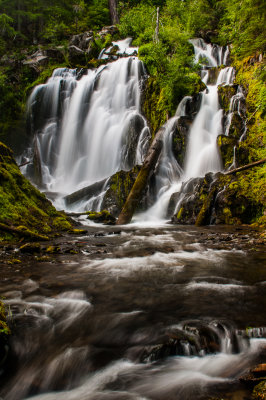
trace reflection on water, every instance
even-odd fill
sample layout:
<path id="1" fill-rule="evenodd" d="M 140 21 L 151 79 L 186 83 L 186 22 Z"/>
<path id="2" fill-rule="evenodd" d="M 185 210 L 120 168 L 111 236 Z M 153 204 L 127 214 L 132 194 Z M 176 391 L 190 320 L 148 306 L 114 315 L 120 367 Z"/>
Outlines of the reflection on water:
<path id="1" fill-rule="evenodd" d="M 75 256 L 69 255 L 55 256 L 55 262 L 39 263 L 35 261 L 28 261 L 17 267 L 3 267 L 3 280 L 0 293 L 3 297 L 10 313 L 13 335 L 9 373 L 3 376 L 0 394 L 5 400 L 18 400 L 28 398 L 47 400 L 144 399 L 206 399 L 211 396 L 240 399 L 249 398 L 246 389 L 241 387 L 238 378 L 265 356 L 266 340 L 265 317 L 262 311 L 266 305 L 265 283 L 266 275 L 262 254 L 243 250 L 232 244 L 231 249 L 208 246 L 201 240 L 199 230 L 166 226 L 149 228 L 135 225 L 122 232 L 110 233 L 112 228 L 92 228 L 88 236 L 75 239 L 76 243 L 83 242 L 82 253 Z"/>

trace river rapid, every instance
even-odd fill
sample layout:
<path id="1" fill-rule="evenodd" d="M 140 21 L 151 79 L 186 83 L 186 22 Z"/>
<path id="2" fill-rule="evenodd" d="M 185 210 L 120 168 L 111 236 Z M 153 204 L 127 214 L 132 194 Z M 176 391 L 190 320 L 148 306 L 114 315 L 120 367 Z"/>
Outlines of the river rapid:
<path id="1" fill-rule="evenodd" d="M 203 228 L 175 226 L 165 224 L 149 226 L 133 224 L 127 227 L 93 225 L 86 227 L 87 233 L 81 236 L 66 236 L 56 239 L 54 253 L 47 258 L 49 244 L 41 244 L 40 255 L 21 253 L 16 246 L 1 247 L 1 296 L 5 299 L 12 331 L 7 369 L 0 376 L 0 396 L 5 400 L 37 399 L 42 400 L 133 400 L 184 400 L 218 398 L 240 400 L 251 399 L 249 388 L 238 379 L 257 364 L 266 361 L 266 289 L 265 255 L 259 240 L 244 227 L 207 227 Z M 20 259 L 21 263 L 10 265 L 10 259 Z"/>

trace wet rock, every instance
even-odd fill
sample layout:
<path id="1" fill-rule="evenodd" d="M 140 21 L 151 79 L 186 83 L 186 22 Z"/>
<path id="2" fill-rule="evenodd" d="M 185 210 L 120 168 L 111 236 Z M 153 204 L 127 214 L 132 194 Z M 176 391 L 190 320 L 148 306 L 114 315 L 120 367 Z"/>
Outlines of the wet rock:
<path id="1" fill-rule="evenodd" d="M 116 35 L 119 31 L 117 27 L 118 26 L 113 25 L 111 26 L 107 26 L 103 27 L 101 31 L 98 34 L 98 36 L 102 39 L 104 39 L 107 35 L 111 35 L 112 36 Z"/>
<path id="2" fill-rule="evenodd" d="M 187 144 L 188 140 L 188 136 L 192 121 L 191 117 L 187 117 L 181 116 L 178 120 L 175 126 L 172 136 L 172 149 L 176 159 L 181 167 L 183 167 L 184 166 L 184 162 Z"/>
<path id="3" fill-rule="evenodd" d="M 136 179 L 140 170 L 140 166 L 135 166 L 132 170 L 128 171 L 120 171 L 113 175 L 110 179 L 108 183 L 109 187 L 104 196 L 103 201 L 101 207 L 107 210 L 116 217 L 119 215 L 125 202 Z"/>
<path id="4" fill-rule="evenodd" d="M 237 89 L 238 85 L 219 85 L 218 88 L 218 97 L 221 108 L 223 108 L 226 113 L 229 111 L 230 103 L 232 97 L 237 93 Z"/>
<path id="5" fill-rule="evenodd" d="M 55 246 L 51 245 L 52 246 L 47 247 L 45 251 L 47 252 L 45 253 L 52 254 L 57 254 L 61 252 L 61 248 L 59 246 Z"/>
<path id="6" fill-rule="evenodd" d="M 114 225 L 116 221 L 116 218 L 111 215 L 107 210 L 104 210 L 100 212 L 88 212 L 87 215 L 87 219 L 92 220 L 93 222 L 106 224 L 107 225 Z"/>
<path id="7" fill-rule="evenodd" d="M 74 45 L 70 45 L 68 49 L 69 57 L 69 62 L 72 64 L 85 65 L 87 61 L 85 52 L 81 49 Z"/>
<path id="8" fill-rule="evenodd" d="M 123 164 L 122 169 L 128 170 L 133 168 L 136 162 L 136 154 L 139 137 L 142 131 L 145 126 L 145 122 L 143 117 L 139 114 L 136 114 L 131 118 L 129 122 L 129 126 L 127 127 L 128 133 L 127 135 L 124 143 L 122 143 L 123 149 L 124 149 L 122 159 L 124 160 Z"/>
<path id="9" fill-rule="evenodd" d="M 234 146 L 238 146 L 238 141 L 236 138 L 224 135 L 219 135 L 217 139 L 217 143 L 220 150 L 220 153 L 225 170 L 229 168 L 232 165 L 234 157 Z"/>
<path id="10" fill-rule="evenodd" d="M 73 45 L 83 50 L 84 51 L 91 47 L 91 45 L 94 40 L 93 31 L 86 31 L 86 32 L 76 35 L 72 36 L 69 42 L 70 47 L 71 46 Z"/>
<path id="11" fill-rule="evenodd" d="M 65 58 L 64 54 L 64 50 L 63 46 L 61 46 L 53 48 L 47 49 L 46 50 L 46 55 L 50 58 L 60 63 L 63 62 L 64 62 Z"/>
<path id="12" fill-rule="evenodd" d="M 237 139 L 240 139 L 245 129 L 245 123 L 242 117 L 236 112 L 234 112 L 232 116 L 231 122 L 228 134 L 230 136 L 228 137 L 233 137 Z"/>
<path id="13" fill-rule="evenodd" d="M 106 180 L 103 180 L 81 189 L 71 194 L 64 197 L 65 202 L 68 206 L 76 203 L 81 201 L 82 200 L 90 199 L 92 197 L 99 195 L 103 190 Z"/>
<path id="14" fill-rule="evenodd" d="M 209 75 L 208 80 L 208 84 L 215 85 L 217 81 L 218 76 L 220 71 L 220 68 L 214 67 L 209 69 L 208 68 Z"/>
<path id="15" fill-rule="evenodd" d="M 36 253 L 40 253 L 41 249 L 40 243 L 27 243 L 25 244 L 19 248 L 20 252 L 25 253 L 35 254 Z"/>

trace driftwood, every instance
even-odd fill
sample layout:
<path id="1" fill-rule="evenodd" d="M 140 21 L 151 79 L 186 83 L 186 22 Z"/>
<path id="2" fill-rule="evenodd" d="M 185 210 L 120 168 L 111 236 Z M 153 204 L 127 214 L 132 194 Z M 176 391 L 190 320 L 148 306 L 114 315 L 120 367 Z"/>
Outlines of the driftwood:
<path id="1" fill-rule="evenodd" d="M 151 174 L 154 170 L 162 149 L 162 138 L 166 129 L 162 126 L 157 133 L 150 147 L 144 162 L 138 175 L 119 216 L 116 223 L 118 225 L 126 224 L 130 222 L 136 208 L 139 203 L 142 194 L 147 184 L 149 178 Z"/>
<path id="2" fill-rule="evenodd" d="M 243 166 L 233 169 L 224 173 L 224 175 L 231 175 L 236 173 L 239 172 L 249 169 L 264 163 L 266 162 L 266 158 Z"/>

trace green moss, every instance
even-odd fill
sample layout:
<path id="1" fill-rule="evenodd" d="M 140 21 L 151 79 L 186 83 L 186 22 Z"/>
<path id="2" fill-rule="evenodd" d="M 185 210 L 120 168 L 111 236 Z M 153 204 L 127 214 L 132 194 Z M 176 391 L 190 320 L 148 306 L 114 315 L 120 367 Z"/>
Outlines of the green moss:
<path id="1" fill-rule="evenodd" d="M 163 91 L 160 87 L 159 81 L 154 77 L 150 77 L 147 82 L 144 95 L 144 100 L 143 107 L 144 113 L 150 125 L 152 138 L 158 130 L 166 121 L 168 117 L 169 112 L 166 98 Z"/>
<path id="2" fill-rule="evenodd" d="M 65 217 L 62 216 L 61 218 L 60 216 L 53 219 L 52 224 L 55 229 L 59 231 L 66 231 L 71 229 L 72 227 L 72 225 L 67 221 Z"/>
<path id="3" fill-rule="evenodd" d="M 10 330 L 6 322 L 6 313 L 4 305 L 2 301 L 0 301 L 0 335 L 2 334 L 6 335 L 10 334 Z"/>
<path id="4" fill-rule="evenodd" d="M 182 216 L 184 210 L 182 206 L 178 212 L 177 216 L 177 220 L 180 220 Z"/>
<path id="5" fill-rule="evenodd" d="M 100 212 L 92 212 L 90 211 L 86 213 L 88 215 L 87 218 L 88 219 L 93 221 L 97 223 L 101 223 L 109 225 L 111 225 L 115 224 L 116 220 L 107 210 L 104 210 Z"/>
<path id="6" fill-rule="evenodd" d="M 266 380 L 264 380 L 254 387 L 252 394 L 252 399 L 255 400 L 266 400 Z"/>
<path id="7" fill-rule="evenodd" d="M 71 225 L 62 213 L 58 213 L 52 205 L 21 173 L 13 158 L 11 150 L 0 142 L 0 224 L 2 224 L 2 229 L 0 226 L 0 238 L 6 238 L 6 234 L 15 236 L 31 238 L 34 240 L 48 240 L 47 233 L 51 233 L 51 228 L 60 230 L 65 229 L 71 229 Z M 13 232 L 6 231 L 5 227 L 15 230 Z"/>

